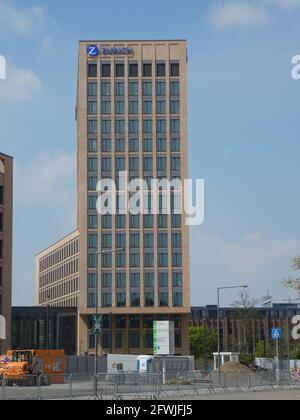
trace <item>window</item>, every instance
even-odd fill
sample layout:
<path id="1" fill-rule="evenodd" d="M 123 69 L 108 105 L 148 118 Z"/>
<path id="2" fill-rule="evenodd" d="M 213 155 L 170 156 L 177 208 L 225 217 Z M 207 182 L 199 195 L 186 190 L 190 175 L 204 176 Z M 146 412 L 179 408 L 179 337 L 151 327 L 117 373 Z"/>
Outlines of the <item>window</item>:
<path id="1" fill-rule="evenodd" d="M 116 227 L 119 229 L 124 229 L 126 225 L 126 216 L 124 215 L 117 215 L 116 218 Z"/>
<path id="2" fill-rule="evenodd" d="M 167 307 L 168 305 L 168 293 L 166 292 L 160 292 L 159 295 L 159 306 L 162 307 Z"/>
<path id="3" fill-rule="evenodd" d="M 111 113 L 111 102 L 109 101 L 102 101 L 101 104 L 101 110 L 102 114 L 106 115 L 110 115 Z"/>
<path id="4" fill-rule="evenodd" d="M 88 247 L 89 249 L 98 248 L 98 235 L 96 234 L 89 234 L 88 237 Z"/>
<path id="5" fill-rule="evenodd" d="M 96 307 L 96 294 L 94 293 L 88 293 L 88 306 L 89 308 L 93 308 Z"/>
<path id="6" fill-rule="evenodd" d="M 108 289 L 112 287 L 112 274 L 110 273 L 103 273 L 102 276 L 102 284 L 103 288 L 108 288 Z"/>
<path id="7" fill-rule="evenodd" d="M 158 256 L 158 263 L 159 267 L 168 267 L 168 253 L 166 252 L 164 253 L 159 253 Z"/>
<path id="8" fill-rule="evenodd" d="M 131 307 L 139 307 L 140 305 L 140 293 L 136 292 L 137 293 L 131 293 L 130 298 L 130 303 Z"/>
<path id="9" fill-rule="evenodd" d="M 88 198 L 88 210 L 96 210 L 96 208 L 97 196 L 91 195 L 89 195 Z"/>
<path id="10" fill-rule="evenodd" d="M 171 72 L 171 77 L 179 77 L 180 73 L 180 67 L 179 63 L 171 63 L 171 69 L 170 74 Z"/>
<path id="11" fill-rule="evenodd" d="M 137 139 L 130 139 L 129 142 L 129 151 L 132 153 L 136 152 L 135 153 L 139 152 L 139 140 Z"/>
<path id="12" fill-rule="evenodd" d="M 97 102 L 95 101 L 88 101 L 88 114 L 97 114 Z"/>
<path id="13" fill-rule="evenodd" d="M 124 77 L 124 72 L 125 72 L 124 68 L 124 64 L 118 63 L 117 63 L 115 67 L 115 76 L 118 77 Z"/>
<path id="14" fill-rule="evenodd" d="M 144 235 L 144 248 L 153 248 L 154 244 L 154 238 L 153 234 L 147 233 L 145 234 Z"/>
<path id="15" fill-rule="evenodd" d="M 116 111 L 115 109 L 116 114 L 124 114 L 125 110 L 125 102 L 123 101 L 116 101 Z"/>
<path id="16" fill-rule="evenodd" d="M 130 227 L 133 228 L 139 228 L 140 223 L 140 219 L 139 215 L 130 215 Z"/>
<path id="17" fill-rule="evenodd" d="M 88 142 L 88 152 L 91 153 L 95 153 L 99 150 L 98 149 L 97 139 L 89 139 Z"/>
<path id="18" fill-rule="evenodd" d="M 153 288 L 154 286 L 154 273 L 152 272 L 145 272 L 144 275 L 144 284 L 145 288 Z"/>
<path id="19" fill-rule="evenodd" d="M 102 96 L 110 96 L 111 94 L 111 83 L 107 81 L 101 83 L 101 90 Z"/>
<path id="20" fill-rule="evenodd" d="M 136 63 L 130 63 L 129 66 L 129 76 L 132 77 L 138 77 L 139 73 L 138 75 L 138 64 Z"/>
<path id="21" fill-rule="evenodd" d="M 89 229 L 97 229 L 98 227 L 98 216 L 94 215 L 90 215 L 88 218 L 88 225 Z"/>
<path id="22" fill-rule="evenodd" d="M 153 267 L 154 265 L 154 254 L 151 252 L 149 252 L 144 253 L 144 266 L 147 267 Z"/>
<path id="23" fill-rule="evenodd" d="M 102 139 L 102 152 L 106 153 L 110 153 L 111 151 L 111 139 Z"/>
<path id="24" fill-rule="evenodd" d="M 182 237 L 181 233 L 173 233 L 172 236 L 172 247 L 175 248 L 181 248 L 182 246 Z"/>
<path id="25" fill-rule="evenodd" d="M 101 76 L 104 77 L 111 77 L 111 65 L 108 63 L 104 64 L 102 64 L 101 69 Z"/>
<path id="26" fill-rule="evenodd" d="M 163 215 L 158 215 L 158 228 L 167 228 L 168 226 L 168 215 L 162 214 Z"/>
<path id="27" fill-rule="evenodd" d="M 150 63 L 147 63 L 143 64 L 143 77 L 152 77 L 152 64 Z"/>
<path id="28" fill-rule="evenodd" d="M 166 83 L 163 81 L 158 81 L 156 85 L 156 94 L 159 98 L 160 97 L 166 96 Z"/>
<path id="29" fill-rule="evenodd" d="M 172 227 L 175 228 L 181 228 L 181 215 L 173 215 L 172 218 Z"/>
<path id="30" fill-rule="evenodd" d="M 117 138 L 116 141 L 116 152 L 119 153 L 125 152 L 125 140 L 124 138 L 120 139 L 122 138 Z"/>
<path id="31" fill-rule="evenodd" d="M 166 139 L 164 138 L 161 138 L 157 139 L 157 152 L 166 152 L 167 148 L 167 146 Z"/>
<path id="32" fill-rule="evenodd" d="M 96 158 L 88 158 L 88 171 L 91 172 L 96 172 L 98 169 L 98 159 Z"/>
<path id="33" fill-rule="evenodd" d="M 166 233 L 159 233 L 158 238 L 158 244 L 159 248 L 168 248 L 168 234 Z"/>
<path id="34" fill-rule="evenodd" d="M 171 96 L 179 96 L 180 94 L 180 83 L 177 81 L 171 81 L 170 86 L 170 90 Z"/>
<path id="35" fill-rule="evenodd" d="M 157 101 L 157 113 L 160 114 L 165 114 L 166 112 L 166 101 Z"/>
<path id="36" fill-rule="evenodd" d="M 103 293 L 103 297 L 102 302 L 103 307 L 111 307 L 112 305 L 112 294 L 110 293 Z"/>
<path id="37" fill-rule="evenodd" d="M 138 349 L 140 346 L 140 336 L 138 332 L 136 333 L 130 332 L 129 335 L 129 347 L 133 349 Z"/>
<path id="38" fill-rule="evenodd" d="M 167 288 L 168 286 L 168 272 L 160 272 L 159 275 L 159 288 Z"/>
<path id="39" fill-rule="evenodd" d="M 102 249 L 111 249 L 112 247 L 112 235 L 110 234 L 102 234 Z"/>
<path id="40" fill-rule="evenodd" d="M 172 256 L 172 263 L 173 267 L 182 267 L 182 253 L 173 253 Z"/>
<path id="41" fill-rule="evenodd" d="M 166 75 L 166 67 L 165 63 L 158 63 L 157 66 L 157 77 L 165 77 Z"/>
<path id="42" fill-rule="evenodd" d="M 145 307 L 153 307 L 154 305 L 154 293 L 145 293 Z"/>
<path id="43" fill-rule="evenodd" d="M 143 101 L 143 113 L 146 114 L 151 114 L 152 112 L 152 101 Z"/>
<path id="44" fill-rule="evenodd" d="M 107 268 L 111 268 L 112 266 L 112 257 L 111 253 L 106 253 L 108 254 L 102 254 L 102 267 Z"/>
<path id="45" fill-rule="evenodd" d="M 130 158 L 129 161 L 129 167 L 130 171 L 137 171 L 138 173 L 139 169 L 139 158 L 135 157 L 134 158 Z"/>
<path id="46" fill-rule="evenodd" d="M 96 286 L 96 273 L 88 273 L 88 288 L 91 289 L 95 288 Z"/>
<path id="47" fill-rule="evenodd" d="M 117 273 L 116 276 L 116 286 L 118 289 L 122 289 L 126 288 L 126 273 Z"/>
<path id="48" fill-rule="evenodd" d="M 151 157 L 145 157 L 143 160 L 143 167 L 145 172 L 152 172 L 153 168 L 153 158 Z"/>
<path id="49" fill-rule="evenodd" d="M 131 253 L 130 256 L 130 265 L 132 268 L 136 268 L 140 266 L 140 254 L 138 253 Z"/>
<path id="50" fill-rule="evenodd" d="M 180 171 L 181 164 L 181 160 L 180 157 L 172 157 L 171 160 L 171 170 L 174 171 Z"/>
<path id="51" fill-rule="evenodd" d="M 180 112 L 180 102 L 178 101 L 171 101 L 170 106 L 170 113 L 173 114 L 179 114 Z"/>
<path id="52" fill-rule="evenodd" d="M 129 85 L 129 96 L 138 96 L 138 82 L 134 81 L 135 82 L 130 82 Z"/>
<path id="53" fill-rule="evenodd" d="M 88 268 L 96 268 L 96 255 L 94 253 L 90 254 L 92 253 L 88 254 Z"/>
<path id="54" fill-rule="evenodd" d="M 183 284 L 182 277 L 182 273 L 180 272 L 173 272 L 172 277 L 172 281 L 174 289 L 175 288 L 181 288 Z"/>
<path id="55" fill-rule="evenodd" d="M 125 92 L 124 89 L 124 82 L 117 81 L 116 84 L 116 90 L 115 95 L 117 96 L 121 96 L 123 97 Z"/>
<path id="56" fill-rule="evenodd" d="M 102 172 L 110 172 L 111 170 L 111 158 L 102 158 L 101 162 L 102 166 Z"/>
<path id="57" fill-rule="evenodd" d="M 91 134 L 96 134 L 98 130 L 98 125 L 97 120 L 89 120 L 88 123 L 88 133 Z"/>
<path id="58" fill-rule="evenodd" d="M 152 139 L 150 138 L 144 138 L 143 141 L 143 152 L 152 152 L 153 148 L 152 143 Z M 144 170 L 146 170 L 145 168 Z"/>
<path id="59" fill-rule="evenodd" d="M 183 305 L 183 295 L 184 294 L 175 292 L 174 294 L 173 292 L 173 306 L 176 307 L 182 307 Z"/>
<path id="60" fill-rule="evenodd" d="M 178 138 L 172 138 L 171 141 L 171 152 L 180 152 L 181 149 L 180 144 L 180 139 Z"/>
<path id="61" fill-rule="evenodd" d="M 97 77 L 97 64 L 88 64 L 88 77 L 94 78 Z"/>
<path id="62" fill-rule="evenodd" d="M 166 131 L 166 120 L 164 119 L 161 119 L 157 120 L 157 133 L 164 133 L 165 135 Z"/>
<path id="63" fill-rule="evenodd" d="M 146 134 L 152 134 L 152 120 L 148 119 L 144 119 L 146 120 L 143 120 L 143 133 Z"/>
<path id="64" fill-rule="evenodd" d="M 167 158 L 163 157 L 158 157 L 157 160 L 157 169 L 158 171 L 162 171 L 162 172 L 167 170 Z"/>
<path id="65" fill-rule="evenodd" d="M 148 229 L 152 229 L 153 227 L 153 216 L 151 215 L 145 215 L 144 218 L 144 228 Z"/>
<path id="66" fill-rule="evenodd" d="M 132 134 L 138 134 L 139 128 L 138 120 L 136 119 L 132 120 L 129 120 L 129 133 Z"/>
<path id="67" fill-rule="evenodd" d="M 97 177 L 88 177 L 88 190 L 91 191 L 95 191 L 96 189 L 97 184 L 98 180 Z"/>
<path id="68" fill-rule="evenodd" d="M 129 113 L 132 114 L 138 114 L 139 110 L 139 105 L 138 101 L 130 101 L 129 104 Z"/>
<path id="69" fill-rule="evenodd" d="M 123 120 L 116 120 L 116 125 L 115 130 L 116 128 L 116 134 L 124 134 L 125 132 L 125 121 Z"/>
<path id="70" fill-rule="evenodd" d="M 130 245 L 131 249 L 138 249 L 140 246 L 140 235 L 137 233 L 135 233 L 130 235 Z"/>
<path id="71" fill-rule="evenodd" d="M 116 171 L 125 171 L 126 165 L 126 163 L 125 158 L 121 157 L 117 157 L 116 160 Z"/>
<path id="72" fill-rule="evenodd" d="M 178 119 L 172 119 L 171 122 L 171 133 L 180 133 L 180 120 Z"/>
<path id="73" fill-rule="evenodd" d="M 97 96 L 97 83 L 95 82 L 89 82 L 88 85 L 88 96 Z"/>
<path id="74" fill-rule="evenodd" d="M 152 82 L 150 81 L 144 81 L 143 84 L 143 96 L 152 96 Z"/>
<path id="75" fill-rule="evenodd" d="M 102 122 L 102 134 L 111 134 L 111 120 L 103 119 Z"/>
<path id="76" fill-rule="evenodd" d="M 106 215 L 102 216 L 102 225 L 103 229 L 111 229 L 112 227 L 112 219 L 111 215 Z"/>
<path id="77" fill-rule="evenodd" d="M 126 244 L 126 234 L 118 234 L 120 233 L 116 234 L 116 245 L 117 249 L 125 248 Z"/>
<path id="78" fill-rule="evenodd" d="M 140 286 L 140 274 L 138 273 L 131 273 L 130 278 L 130 284 L 131 288 L 139 288 Z"/>

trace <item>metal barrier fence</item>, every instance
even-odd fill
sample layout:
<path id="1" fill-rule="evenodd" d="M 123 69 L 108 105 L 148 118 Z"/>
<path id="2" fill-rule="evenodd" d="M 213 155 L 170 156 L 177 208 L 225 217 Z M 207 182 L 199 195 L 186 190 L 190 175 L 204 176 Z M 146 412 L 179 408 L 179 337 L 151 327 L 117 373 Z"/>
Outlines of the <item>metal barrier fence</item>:
<path id="1" fill-rule="evenodd" d="M 85 374 L 57 375 L 45 376 L 27 376 L 21 379 L 10 379 L 0 378 L 0 400 L 61 400 L 92 399 L 125 400 L 171 398 L 204 394 L 253 391 L 263 390 L 290 389 L 300 389 L 300 382 L 289 371 L 274 372 L 270 371 L 258 373 L 244 372 L 222 372 L 221 377 L 215 372 L 194 371 L 176 374 L 167 374 L 163 383 L 163 374 L 122 372 L 117 374 L 107 374 L 101 373 L 96 376 Z"/>

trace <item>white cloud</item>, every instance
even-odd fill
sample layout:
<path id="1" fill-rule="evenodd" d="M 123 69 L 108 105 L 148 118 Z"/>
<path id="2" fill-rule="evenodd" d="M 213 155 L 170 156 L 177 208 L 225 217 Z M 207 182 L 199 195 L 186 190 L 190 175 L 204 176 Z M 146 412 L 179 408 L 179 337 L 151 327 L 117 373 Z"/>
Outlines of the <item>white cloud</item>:
<path id="1" fill-rule="evenodd" d="M 40 154 L 25 166 L 20 166 L 16 161 L 15 170 L 15 199 L 17 204 L 29 206 L 48 206 L 49 204 L 59 206 L 64 204 L 69 201 L 71 196 L 73 199 L 73 190 L 70 189 L 69 182 L 75 179 L 76 173 L 75 157 L 68 153 L 57 151 L 51 151 Z M 72 200 L 71 204 L 72 210 L 75 204 Z"/>
<path id="2" fill-rule="evenodd" d="M 11 31 L 15 34 L 22 37 L 32 37 L 39 33 L 45 22 L 45 13 L 43 7 L 39 6 L 32 8 L 24 10 L 17 8 L 7 1 L 5 0 L 0 0 L 0 27 L 4 31 Z"/>
<path id="3" fill-rule="evenodd" d="M 259 298 L 269 290 L 275 297 L 279 297 L 293 294 L 292 290 L 287 292 L 282 285 L 283 279 L 290 274 L 291 259 L 300 253 L 300 241 L 295 239 L 273 240 L 266 238 L 260 233 L 250 233 L 239 241 L 227 242 L 221 237 L 201 233 L 200 229 L 194 229 L 191 234 L 191 280 L 193 305 L 215 303 L 215 290 L 219 285 L 248 284 L 253 295 Z"/>
<path id="4" fill-rule="evenodd" d="M 277 9 L 281 10 L 284 9 L 288 10 L 300 7 L 300 0 L 220 0 L 213 3 L 210 12 L 210 21 L 217 29 L 227 29 L 235 27 L 239 27 L 250 28 L 260 26 L 267 24 L 273 20 L 273 11 Z"/>
<path id="5" fill-rule="evenodd" d="M 36 97 L 42 90 L 42 84 L 38 77 L 30 70 L 18 68 L 14 66 L 8 64 L 7 71 L 7 80 L 0 80 L 0 100 L 10 101 L 11 102 L 23 102 L 30 101 Z"/>

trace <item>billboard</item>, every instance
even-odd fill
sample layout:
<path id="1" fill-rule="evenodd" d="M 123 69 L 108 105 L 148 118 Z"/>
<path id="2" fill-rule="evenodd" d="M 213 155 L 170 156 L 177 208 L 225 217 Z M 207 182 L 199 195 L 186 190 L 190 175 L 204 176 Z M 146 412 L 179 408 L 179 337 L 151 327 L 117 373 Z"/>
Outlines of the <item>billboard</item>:
<path id="1" fill-rule="evenodd" d="M 175 355 L 175 327 L 174 322 L 168 321 L 154 321 L 153 328 L 153 337 L 154 355 Z"/>

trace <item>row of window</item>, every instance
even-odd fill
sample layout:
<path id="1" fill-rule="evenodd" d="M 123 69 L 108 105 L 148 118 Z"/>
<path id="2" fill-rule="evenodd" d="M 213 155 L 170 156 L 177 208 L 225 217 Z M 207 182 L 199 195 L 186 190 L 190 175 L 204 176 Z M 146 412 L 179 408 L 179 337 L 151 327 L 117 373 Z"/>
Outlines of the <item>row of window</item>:
<path id="1" fill-rule="evenodd" d="M 40 288 L 42 288 L 50 285 L 51 284 L 78 273 L 79 271 L 79 259 L 78 258 L 70 260 L 69 260 L 62 264 L 39 275 L 39 284 Z"/>
<path id="2" fill-rule="evenodd" d="M 141 92 L 143 96 L 153 96 L 153 86 L 155 86 L 155 93 L 157 97 L 165 97 L 167 93 L 167 83 L 164 81 L 158 81 L 154 84 L 150 81 L 143 81 L 142 84 L 142 90 Z M 112 86 L 110 81 L 102 81 L 100 85 L 101 89 L 100 96 L 103 97 L 110 97 L 112 94 Z M 129 97 L 139 97 L 139 81 L 130 81 L 128 85 L 128 93 Z M 180 97 L 180 82 L 176 80 L 170 80 L 170 97 Z M 95 81 L 88 81 L 88 97 L 98 97 L 98 83 Z M 121 81 L 117 81 L 114 86 L 115 90 L 114 95 L 117 97 L 125 97 L 125 83 Z"/>
<path id="3" fill-rule="evenodd" d="M 131 272 L 128 280 L 132 289 L 139 289 L 141 282 L 141 276 L 140 272 Z M 115 275 L 116 288 L 126 288 L 127 280 L 127 272 L 116 272 Z M 149 288 L 153 288 L 155 284 L 155 276 L 154 272 L 147 271 L 143 273 L 144 286 Z M 166 271 L 158 273 L 158 288 L 168 288 L 169 284 L 169 273 Z M 177 288 L 181 288 L 183 285 L 183 281 L 182 272 L 178 271 L 174 271 L 172 274 L 172 287 Z M 101 280 L 102 288 L 112 288 L 112 272 L 103 272 L 101 276 Z M 96 289 L 96 278 L 97 274 L 93 272 L 88 272 L 88 289 Z"/>
<path id="4" fill-rule="evenodd" d="M 169 296 L 167 292 L 159 293 L 158 302 L 158 307 L 183 307 L 183 293 L 179 292 L 173 292 L 173 299 L 171 305 L 169 301 Z M 127 297 L 126 293 L 116 293 L 115 302 L 115 307 L 127 307 Z M 144 293 L 144 307 L 155 307 L 155 296 L 153 291 L 148 293 Z M 104 308 L 112 307 L 112 293 L 102 293 L 102 302 L 100 306 Z M 140 307 L 141 305 L 140 293 L 136 292 L 130 294 L 130 307 Z M 89 292 L 88 295 L 88 307 L 91 308 L 96 307 L 96 294 Z"/>
<path id="5" fill-rule="evenodd" d="M 165 62 L 159 62 L 154 65 L 151 63 L 143 63 L 141 73 L 140 75 L 140 67 L 138 63 L 129 63 L 128 70 L 128 77 L 138 77 L 141 75 L 144 77 L 167 77 L 167 66 Z M 104 78 L 110 78 L 113 74 L 112 70 L 112 66 L 109 62 L 100 63 L 100 76 Z M 125 77 L 125 63 L 117 62 L 114 66 L 114 77 L 121 78 Z M 172 77 L 180 77 L 180 64 L 177 62 L 171 62 L 170 64 L 169 75 Z M 98 63 L 88 63 L 87 74 L 88 72 L 88 77 L 93 78 L 98 77 Z M 154 66 L 155 68 L 155 75 L 153 70 Z"/>
<path id="6" fill-rule="evenodd" d="M 129 258 L 130 263 L 130 267 L 135 268 L 140 267 L 141 263 L 141 256 L 139 252 L 131 252 Z M 169 265 L 169 256 L 168 252 L 158 252 L 158 261 L 157 263 L 159 267 L 163 267 L 167 268 Z M 122 268 L 126 267 L 127 253 L 117 253 L 115 257 L 115 264 L 117 268 Z M 150 268 L 154 267 L 154 252 L 144 252 L 143 261 L 145 267 Z M 173 267 L 182 267 L 182 252 L 173 252 L 171 258 L 171 262 Z M 102 268 L 112 268 L 113 258 L 112 253 L 102 254 Z M 88 254 L 88 268 L 96 268 L 97 264 L 97 258 L 94 252 L 93 253 Z"/>
<path id="7" fill-rule="evenodd" d="M 52 252 L 44 257 L 40 259 L 39 266 L 39 271 L 41 272 L 46 270 L 54 266 L 79 253 L 79 239 L 74 239 L 59 249 L 57 250 Z"/>
<path id="8" fill-rule="evenodd" d="M 106 215 L 102 216 L 94 215 L 88 215 L 88 229 L 98 229 L 100 226 L 99 222 L 99 218 L 101 218 L 101 225 L 102 229 L 112 229 L 112 215 Z M 141 222 L 140 215 L 129 215 L 129 226 L 127 226 L 126 219 L 126 215 L 120 215 L 116 215 L 115 225 L 117 229 L 136 228 L 141 228 Z M 171 216 L 170 224 L 172 228 L 177 229 L 182 227 L 182 216 L 179 214 L 175 214 Z M 143 218 L 143 229 L 153 229 L 154 225 L 154 215 L 144 215 Z M 169 224 L 169 220 L 168 215 L 158 215 L 158 228 L 168 228 Z"/>
<path id="9" fill-rule="evenodd" d="M 156 141 L 156 151 L 159 153 L 166 153 L 169 148 L 171 153 L 181 152 L 181 145 L 180 138 L 171 138 L 169 146 L 166 138 L 158 138 Z M 126 143 L 125 138 L 117 138 L 115 141 L 115 153 L 126 153 Z M 109 138 L 103 138 L 101 141 L 101 153 L 112 153 L 112 140 Z M 144 138 L 142 144 L 142 149 L 144 153 L 153 153 L 154 146 L 152 138 Z M 140 149 L 140 143 L 138 138 L 132 138 L 128 140 L 129 145 L 128 148 L 130 153 L 138 153 Z M 98 140 L 93 138 L 88 140 L 88 153 L 98 153 Z"/>
<path id="10" fill-rule="evenodd" d="M 140 233 L 135 232 L 129 234 L 129 243 L 131 249 L 135 249 L 140 248 L 141 242 L 142 237 L 143 239 L 143 245 L 145 249 L 150 248 L 154 248 L 154 243 L 155 235 L 152 233 L 145 233 L 141 236 Z M 104 233 L 101 236 L 101 246 L 103 250 L 108 249 L 112 249 L 113 244 L 112 241 L 113 237 L 112 234 Z M 117 249 L 125 248 L 127 243 L 127 237 L 128 237 L 126 233 L 116 233 L 115 238 L 115 242 Z M 159 248 L 167 248 L 169 244 L 169 237 L 168 233 L 162 232 L 164 233 L 158 233 L 157 238 L 157 244 Z M 174 232 L 170 235 L 171 237 L 171 244 L 172 248 L 181 248 L 182 244 L 182 234 L 179 232 Z M 98 234 L 92 233 L 88 233 L 88 249 L 98 249 L 98 241 L 99 239 Z"/>
<path id="11" fill-rule="evenodd" d="M 157 171 L 166 172 L 167 170 L 167 166 L 168 158 L 160 156 L 156 158 L 156 167 Z M 104 157 L 100 160 L 102 172 L 110 172 L 112 169 L 112 157 Z M 126 171 L 126 158 L 118 155 L 115 159 L 115 171 Z M 181 160 L 180 156 L 170 157 L 170 167 L 172 171 L 180 171 L 181 167 Z M 143 158 L 143 170 L 146 172 L 152 172 L 153 168 L 154 158 L 149 156 Z M 88 157 L 88 172 L 98 172 L 98 158 L 94 157 Z M 138 172 L 140 167 L 139 162 L 139 157 L 129 157 L 129 170 L 132 171 Z"/>
<path id="12" fill-rule="evenodd" d="M 42 304 L 46 304 L 54 300 L 62 298 L 67 295 L 77 293 L 79 290 L 79 277 L 75 277 L 67 280 L 58 285 L 51 287 L 46 290 L 41 291 L 39 294 L 39 303 Z"/>
<path id="13" fill-rule="evenodd" d="M 155 112 L 158 114 L 167 114 L 167 102 L 164 100 L 156 100 L 156 108 L 154 112 L 153 108 L 153 104 L 152 100 L 144 100 L 142 104 L 142 112 L 146 115 Z M 111 101 L 106 100 L 101 102 L 101 114 L 106 115 L 110 115 L 112 110 Z M 180 114 L 180 100 L 171 100 L 169 112 L 172 114 Z M 98 105 L 97 101 L 88 100 L 88 115 L 94 115 L 98 113 Z M 119 115 L 125 115 L 125 101 L 121 100 L 115 102 L 115 113 Z M 139 113 L 139 101 L 129 101 L 129 114 L 135 115 Z"/>
<path id="14" fill-rule="evenodd" d="M 106 135 L 112 134 L 112 121 L 109 119 L 101 119 L 101 133 Z M 139 119 L 128 119 L 128 128 L 129 134 L 139 134 Z M 167 134 L 167 120 L 161 118 L 156 120 L 156 132 L 160 134 Z M 124 119 L 115 119 L 115 133 L 124 135 L 126 130 L 126 124 Z M 180 134 L 180 119 L 172 118 L 170 120 L 170 134 Z M 98 134 L 98 119 L 88 119 L 88 134 Z M 153 119 L 144 119 L 142 128 L 144 134 L 153 134 Z"/>

